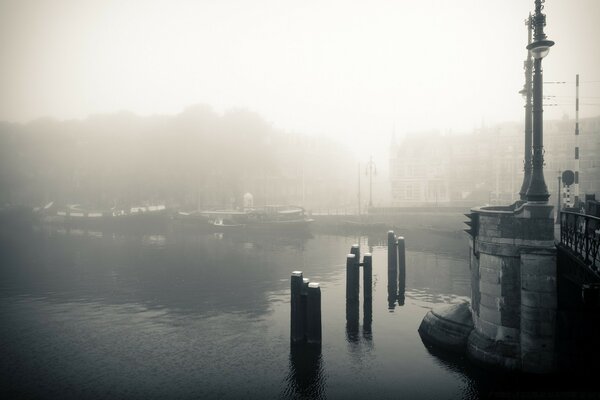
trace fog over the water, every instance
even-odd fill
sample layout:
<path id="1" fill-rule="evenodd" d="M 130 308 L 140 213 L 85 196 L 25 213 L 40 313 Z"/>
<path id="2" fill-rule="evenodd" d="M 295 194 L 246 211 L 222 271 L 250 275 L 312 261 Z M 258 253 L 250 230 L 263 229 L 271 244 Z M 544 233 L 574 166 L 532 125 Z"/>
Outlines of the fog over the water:
<path id="1" fill-rule="evenodd" d="M 522 120 L 523 102 L 517 92 L 523 87 L 523 64 L 527 35 L 524 20 L 533 7 L 533 0 L 483 1 L 479 0 L 385 1 L 312 1 L 294 2 L 274 0 L 167 1 L 89 0 L 5 0 L 0 3 L 0 94 L 0 120 L 23 122 L 44 116 L 60 119 L 84 118 L 93 114 L 125 110 L 143 115 L 179 113 L 191 104 L 208 104 L 219 112 L 242 107 L 257 113 L 278 128 L 313 135 L 327 135 L 349 143 L 354 152 L 382 154 L 394 128 L 399 135 L 409 132 L 435 129 L 445 132 L 464 132 L 484 124 Z M 581 117 L 596 116 L 600 111 L 596 98 L 600 97 L 599 2 L 595 0 L 548 0 L 545 5 L 548 38 L 557 42 L 544 62 L 545 81 L 568 81 L 563 85 L 546 85 L 546 95 L 568 96 L 551 100 L 558 105 L 546 107 L 545 118 L 560 118 L 567 113 L 574 117 L 574 74 L 581 74 L 581 95 L 591 101 L 582 101 Z"/>

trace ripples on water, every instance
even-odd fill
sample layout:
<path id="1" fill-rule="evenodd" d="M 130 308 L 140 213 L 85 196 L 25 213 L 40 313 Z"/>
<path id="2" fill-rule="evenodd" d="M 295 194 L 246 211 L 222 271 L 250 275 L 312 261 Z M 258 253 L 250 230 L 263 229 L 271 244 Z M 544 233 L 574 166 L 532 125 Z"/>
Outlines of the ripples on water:
<path id="1" fill-rule="evenodd" d="M 462 360 L 433 353 L 422 344 L 416 329 L 427 310 L 439 303 L 452 303 L 467 300 L 470 292 L 466 241 L 458 239 L 444 247 L 455 251 L 434 253 L 422 250 L 407 231 L 407 275 L 403 302 L 387 290 L 386 248 L 368 243 L 381 243 L 381 238 L 322 235 L 307 238 L 281 237 L 254 237 L 173 232 L 160 235 L 118 235 L 99 232 L 47 230 L 2 236 L 0 312 L 1 374 L 3 393 L 35 398 L 459 398 L 476 398 L 482 389 Z M 289 276 L 292 270 L 302 270 L 310 280 L 322 282 L 323 348 L 289 347 Z M 358 239 L 363 249 L 373 252 L 373 302 L 348 309 L 345 303 L 345 255 Z"/>

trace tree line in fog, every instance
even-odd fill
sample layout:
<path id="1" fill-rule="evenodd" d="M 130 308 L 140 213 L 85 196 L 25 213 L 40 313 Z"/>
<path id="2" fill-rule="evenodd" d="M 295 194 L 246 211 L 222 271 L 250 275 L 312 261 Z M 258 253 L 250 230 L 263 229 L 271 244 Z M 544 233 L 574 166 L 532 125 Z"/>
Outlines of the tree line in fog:
<path id="1" fill-rule="evenodd" d="M 346 195 L 338 192 L 344 187 L 344 169 L 353 161 L 335 144 L 328 141 L 279 131 L 255 113 L 244 110 L 234 110 L 219 114 L 207 106 L 197 105 L 177 115 L 140 117 L 130 113 L 122 113 L 89 117 L 84 120 L 59 121 L 51 119 L 41 119 L 25 124 L 0 123 L 0 203 L 41 205 L 51 201 L 60 204 L 79 204 L 101 208 L 149 203 L 165 203 L 184 208 L 239 207 L 244 193 L 251 192 L 258 202 L 319 203 L 336 200 Z M 335 157 L 337 163 L 327 162 Z"/>

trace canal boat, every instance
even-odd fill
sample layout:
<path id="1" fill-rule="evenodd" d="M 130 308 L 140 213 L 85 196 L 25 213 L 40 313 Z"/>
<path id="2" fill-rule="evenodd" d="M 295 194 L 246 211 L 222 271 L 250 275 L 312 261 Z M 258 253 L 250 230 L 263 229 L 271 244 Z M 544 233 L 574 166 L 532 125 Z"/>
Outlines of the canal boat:
<path id="1" fill-rule="evenodd" d="M 265 230 L 273 230 L 283 232 L 290 231 L 308 231 L 314 220 L 306 216 L 305 209 L 299 206 L 287 205 L 269 205 L 261 207 L 255 208 L 247 211 L 248 217 L 247 225 L 250 229 Z"/>

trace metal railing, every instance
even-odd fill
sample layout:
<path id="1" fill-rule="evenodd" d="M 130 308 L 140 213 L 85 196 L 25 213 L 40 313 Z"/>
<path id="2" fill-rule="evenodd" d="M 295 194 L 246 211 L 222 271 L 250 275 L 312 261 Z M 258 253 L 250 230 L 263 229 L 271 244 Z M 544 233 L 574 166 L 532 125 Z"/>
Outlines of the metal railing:
<path id="1" fill-rule="evenodd" d="M 560 211 L 560 243 L 569 249 L 582 261 L 596 272 L 600 267 L 600 218 L 588 215 L 567 211 Z"/>

